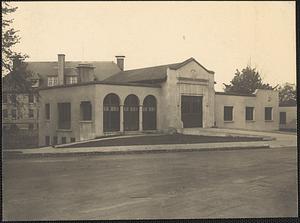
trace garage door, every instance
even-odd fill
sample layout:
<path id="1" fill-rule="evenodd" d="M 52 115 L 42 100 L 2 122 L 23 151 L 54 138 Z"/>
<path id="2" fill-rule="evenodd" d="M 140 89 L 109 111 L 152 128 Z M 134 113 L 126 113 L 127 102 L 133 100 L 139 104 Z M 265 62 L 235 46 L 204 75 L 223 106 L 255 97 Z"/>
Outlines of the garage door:
<path id="1" fill-rule="evenodd" d="M 185 128 L 198 127 L 202 127 L 202 96 L 181 96 L 181 119 L 183 123 L 183 127 Z"/>

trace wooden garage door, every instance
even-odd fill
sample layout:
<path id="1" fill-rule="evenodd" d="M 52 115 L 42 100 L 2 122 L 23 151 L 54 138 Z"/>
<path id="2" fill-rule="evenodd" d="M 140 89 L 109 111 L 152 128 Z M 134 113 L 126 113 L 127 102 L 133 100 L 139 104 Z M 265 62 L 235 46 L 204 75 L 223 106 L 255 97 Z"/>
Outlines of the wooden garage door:
<path id="1" fill-rule="evenodd" d="M 203 123 L 202 118 L 202 96 L 181 96 L 181 119 L 183 123 L 183 127 L 185 128 L 198 127 L 202 127 Z"/>

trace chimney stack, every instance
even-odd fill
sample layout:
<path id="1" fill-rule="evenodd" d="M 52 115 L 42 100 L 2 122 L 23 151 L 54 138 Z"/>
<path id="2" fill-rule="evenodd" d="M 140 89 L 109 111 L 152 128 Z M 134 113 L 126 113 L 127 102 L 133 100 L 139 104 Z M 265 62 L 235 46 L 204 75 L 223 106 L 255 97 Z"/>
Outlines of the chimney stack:
<path id="1" fill-rule="evenodd" d="M 64 85 L 64 79 L 65 63 L 65 55 L 63 54 L 58 54 L 58 85 Z"/>
<path id="2" fill-rule="evenodd" d="M 119 68 L 123 71 L 124 69 L 124 60 L 125 56 L 115 56 L 117 59 L 117 64 Z"/>
<path id="3" fill-rule="evenodd" d="M 94 64 L 88 64 L 90 63 L 82 64 L 84 63 L 80 64 L 77 67 L 79 75 L 80 82 L 91 82 L 95 80 L 94 68 L 96 68 L 92 65 Z"/>

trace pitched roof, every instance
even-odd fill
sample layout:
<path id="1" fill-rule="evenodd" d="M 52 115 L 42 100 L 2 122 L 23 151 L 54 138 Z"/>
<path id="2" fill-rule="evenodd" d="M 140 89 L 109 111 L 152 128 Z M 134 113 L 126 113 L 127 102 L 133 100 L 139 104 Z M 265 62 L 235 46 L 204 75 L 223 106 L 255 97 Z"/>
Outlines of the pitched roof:
<path id="1" fill-rule="evenodd" d="M 254 94 L 238 93 L 239 92 L 215 92 L 216 95 L 221 95 L 236 96 L 243 96 L 252 97 L 256 97 L 256 95 Z"/>
<path id="2" fill-rule="evenodd" d="M 109 82 L 128 83 L 132 82 L 134 83 L 138 82 L 151 83 L 155 83 L 165 81 L 167 76 L 167 69 L 170 68 L 168 69 L 176 70 L 189 63 L 192 61 L 194 61 L 200 66 L 208 72 L 213 74 L 214 72 L 213 71 L 209 71 L 193 58 L 192 57 L 180 63 L 178 63 L 170 64 L 143 68 L 124 71 L 122 71 L 104 80 L 104 82 Z"/>
<path id="3" fill-rule="evenodd" d="M 66 61 L 65 64 L 65 75 L 67 76 L 74 75 L 78 75 L 76 66 L 77 67 L 80 63 L 89 63 L 93 64 L 96 78 L 99 80 L 103 80 L 110 76 L 119 72 L 120 72 L 120 70 L 117 64 L 116 64 L 112 61 L 83 61 L 85 62 L 79 61 Z M 57 74 L 57 61 L 48 61 L 46 62 L 26 62 L 27 64 L 27 70 L 31 71 L 35 74 L 39 75 L 42 80 L 46 80 L 47 76 L 52 76 L 50 75 L 56 76 Z M 46 81 L 42 81 L 41 86 L 45 86 Z"/>
<path id="4" fill-rule="evenodd" d="M 297 102 L 292 100 L 288 100 L 290 101 L 287 101 L 279 103 L 279 107 L 296 107 L 297 106 Z"/>

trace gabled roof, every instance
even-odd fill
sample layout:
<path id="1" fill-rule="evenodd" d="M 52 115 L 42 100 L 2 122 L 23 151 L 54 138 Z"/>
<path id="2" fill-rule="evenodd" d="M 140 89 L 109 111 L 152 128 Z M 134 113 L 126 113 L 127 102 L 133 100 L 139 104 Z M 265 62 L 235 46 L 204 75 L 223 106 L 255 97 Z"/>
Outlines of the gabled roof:
<path id="1" fill-rule="evenodd" d="M 81 63 L 92 63 L 95 68 L 94 70 L 96 78 L 99 80 L 101 80 L 105 79 L 110 76 L 119 72 L 120 72 L 120 70 L 117 64 L 116 64 L 112 61 L 90 61 L 86 62 L 78 61 L 66 61 L 65 64 L 65 75 L 68 76 L 78 75 L 76 67 Z M 35 75 L 39 75 L 42 80 L 46 80 L 41 82 L 42 86 L 45 86 L 47 76 L 57 76 L 57 61 L 48 61 L 44 62 L 26 62 L 27 64 L 27 70 L 28 70 L 32 71 Z"/>
<path id="2" fill-rule="evenodd" d="M 126 83 L 130 83 L 130 82 L 134 83 L 138 82 L 149 83 L 153 83 L 162 82 L 166 80 L 167 76 L 167 70 L 168 68 L 174 70 L 176 70 L 189 63 L 192 61 L 194 61 L 200 66 L 208 72 L 212 74 L 214 73 L 213 71 L 209 71 L 193 58 L 189 58 L 189 59 L 179 63 L 170 64 L 143 68 L 124 71 L 122 71 L 104 80 L 104 82 L 111 82 Z"/>

